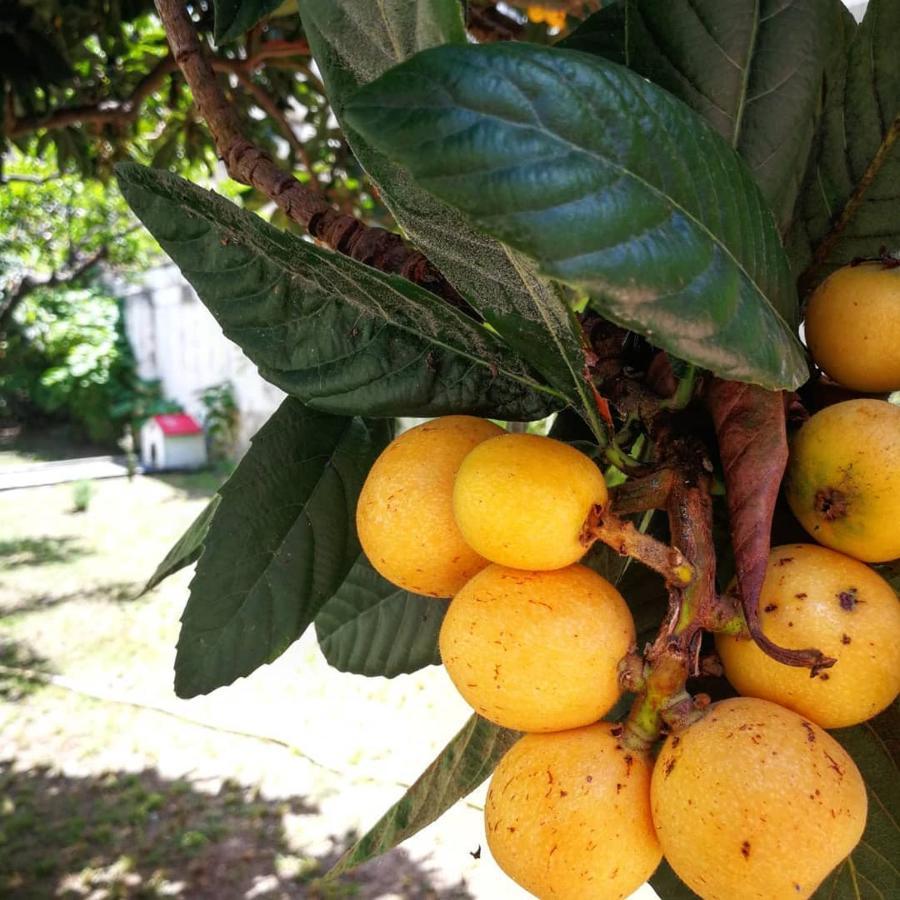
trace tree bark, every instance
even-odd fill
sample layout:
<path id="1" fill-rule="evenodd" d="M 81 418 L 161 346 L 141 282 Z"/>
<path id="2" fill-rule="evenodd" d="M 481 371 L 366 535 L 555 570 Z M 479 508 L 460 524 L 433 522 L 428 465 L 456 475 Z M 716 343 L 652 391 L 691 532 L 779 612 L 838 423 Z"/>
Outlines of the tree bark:
<path id="1" fill-rule="evenodd" d="M 382 271 L 401 275 L 440 296 L 458 308 L 471 312 L 467 304 L 423 254 L 408 247 L 400 236 L 384 229 L 367 226 L 354 217 L 335 210 L 321 193 L 302 184 L 283 170 L 265 153 L 244 136 L 242 125 L 234 108 L 226 99 L 216 80 L 213 68 L 203 51 L 194 26 L 181 0 L 157 0 L 157 8 L 175 59 L 192 91 L 196 103 L 211 132 L 218 153 L 231 177 L 260 191 L 277 205 L 292 220 L 308 230 L 312 236 L 334 250 Z"/>

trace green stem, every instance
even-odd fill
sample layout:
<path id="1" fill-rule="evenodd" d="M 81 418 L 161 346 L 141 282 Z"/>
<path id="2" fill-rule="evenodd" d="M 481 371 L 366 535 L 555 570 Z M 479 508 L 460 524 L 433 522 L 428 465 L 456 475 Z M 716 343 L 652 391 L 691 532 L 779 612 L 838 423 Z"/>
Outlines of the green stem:
<path id="1" fill-rule="evenodd" d="M 660 403 L 661 408 L 672 410 L 681 410 L 687 407 L 693 396 L 696 385 L 698 373 L 697 367 L 691 364 L 686 364 L 686 371 L 684 376 L 678 381 L 678 385 L 674 394 L 669 398 Z"/>

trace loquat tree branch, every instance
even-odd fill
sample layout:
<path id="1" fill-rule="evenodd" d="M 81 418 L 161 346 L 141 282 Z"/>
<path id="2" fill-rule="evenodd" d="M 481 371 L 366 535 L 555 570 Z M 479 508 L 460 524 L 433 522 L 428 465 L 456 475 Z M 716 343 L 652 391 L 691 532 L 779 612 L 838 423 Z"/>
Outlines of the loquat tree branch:
<path id="1" fill-rule="evenodd" d="M 169 53 L 159 59 L 137 84 L 129 96 L 117 102 L 104 101 L 96 104 L 87 104 L 58 109 L 46 115 L 17 118 L 11 113 L 8 117 L 7 136 L 12 139 L 45 129 L 59 129 L 74 125 L 99 125 L 112 124 L 129 125 L 136 120 L 144 103 L 159 89 L 168 76 L 178 71 L 179 67 L 173 54 Z M 215 71 L 236 75 L 245 87 L 251 83 L 250 76 L 267 63 L 310 55 L 307 41 L 272 41 L 261 43 L 252 57 L 243 60 L 217 58 L 210 63 Z M 310 72 L 313 87 L 318 90 L 321 85 Z"/>
<path id="2" fill-rule="evenodd" d="M 455 290 L 421 253 L 408 248 L 400 236 L 384 229 L 367 226 L 354 217 L 337 211 L 321 193 L 302 184 L 283 170 L 265 153 L 244 136 L 242 124 L 232 104 L 228 103 L 215 77 L 213 67 L 204 53 L 195 29 L 182 0 L 155 0 L 174 57 L 192 92 L 195 101 L 211 133 L 219 155 L 232 179 L 257 189 L 277 205 L 290 219 L 303 227 L 315 238 L 334 250 L 380 270 L 401 275 L 435 293 L 460 308 L 468 310 L 468 306 Z"/>

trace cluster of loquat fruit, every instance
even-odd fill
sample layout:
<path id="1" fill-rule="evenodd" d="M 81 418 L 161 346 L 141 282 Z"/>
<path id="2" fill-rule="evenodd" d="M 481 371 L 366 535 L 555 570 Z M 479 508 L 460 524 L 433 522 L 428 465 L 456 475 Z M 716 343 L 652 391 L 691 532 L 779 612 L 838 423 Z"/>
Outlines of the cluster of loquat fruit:
<path id="1" fill-rule="evenodd" d="M 356 520 L 361 544 L 372 565 L 391 582 L 414 593 L 451 600 L 440 634 L 440 654 L 449 676 L 467 702 L 486 720 L 526 734 L 508 751 L 493 774 L 484 815 L 492 856 L 511 878 L 539 898 L 625 898 L 651 876 L 664 855 L 678 876 L 704 900 L 807 898 L 859 842 L 867 815 L 866 787 L 851 757 L 825 730 L 860 723 L 886 708 L 900 692 L 900 604 L 890 584 L 866 564 L 900 557 L 900 408 L 878 399 L 849 401 L 821 410 L 803 426 L 793 443 L 785 493 L 797 519 L 823 545 L 795 544 L 772 549 L 760 604 L 764 635 L 782 647 L 815 647 L 836 660 L 834 667 L 814 673 L 774 661 L 742 633 L 715 636 L 727 678 L 741 696 L 713 704 L 702 717 L 667 737 L 658 754 L 628 741 L 621 726 L 603 720 L 620 697 L 618 664 L 635 645 L 635 626 L 627 604 L 614 586 L 580 561 L 587 549 L 582 532 L 593 510 L 609 501 L 603 475 L 590 457 L 552 438 L 507 433 L 492 421 L 449 415 L 409 430 L 392 442 L 375 462 L 360 496 Z"/>

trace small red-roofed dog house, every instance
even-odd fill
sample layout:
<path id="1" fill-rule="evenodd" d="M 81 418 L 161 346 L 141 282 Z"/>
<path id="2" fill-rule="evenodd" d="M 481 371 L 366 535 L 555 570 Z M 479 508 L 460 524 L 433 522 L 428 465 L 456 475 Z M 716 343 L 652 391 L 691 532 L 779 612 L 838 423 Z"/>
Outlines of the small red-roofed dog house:
<path id="1" fill-rule="evenodd" d="M 141 427 L 141 463 L 144 469 L 149 471 L 197 469 L 207 465 L 207 456 L 205 439 L 202 427 L 193 417 L 185 413 L 173 413 L 153 416 Z"/>

